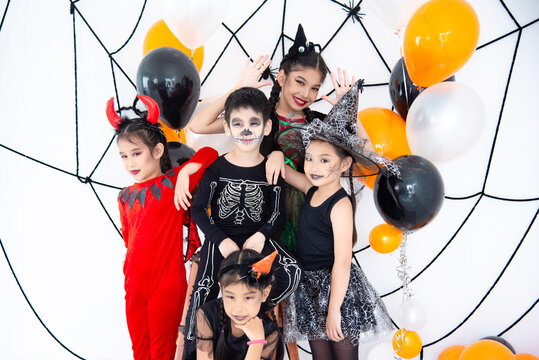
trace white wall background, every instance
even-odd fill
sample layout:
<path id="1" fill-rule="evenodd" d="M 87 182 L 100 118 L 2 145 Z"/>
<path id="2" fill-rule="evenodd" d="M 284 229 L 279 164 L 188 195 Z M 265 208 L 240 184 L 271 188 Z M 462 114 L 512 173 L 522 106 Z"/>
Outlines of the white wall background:
<path id="1" fill-rule="evenodd" d="M 54 335 L 73 352 L 86 359 L 130 359 L 130 343 L 125 321 L 122 265 L 125 247 L 88 184 L 7 150 L 5 146 L 66 171 L 76 174 L 76 147 L 73 21 L 68 1 L 12 0 L 0 32 L 0 102 L 1 106 L 0 155 L 0 239 L 17 276 L 36 312 Z M 488 114 L 484 134 L 470 152 L 440 166 L 448 196 L 465 196 L 481 191 L 497 124 L 501 118 L 485 193 L 504 198 L 538 198 L 539 142 L 538 96 L 539 22 L 523 29 L 502 113 L 502 103 L 518 35 L 518 31 L 476 52 L 468 63 L 456 74 L 457 80 L 472 87 L 482 98 Z M 467 317 L 494 283 L 521 240 L 538 209 L 538 201 L 510 202 L 483 197 L 462 229 L 436 261 L 411 284 L 416 296 L 428 310 L 428 324 L 419 332 L 425 345 L 445 335 Z M 508 327 L 539 298 L 538 270 L 539 226 L 534 223 L 509 266 L 485 301 L 463 326 L 442 341 L 425 349 L 424 359 L 435 359 L 445 347 L 457 344 L 467 345 L 485 336 L 496 335 Z M 114 94 L 110 59 L 80 16 L 75 16 L 76 27 L 79 173 L 83 179 L 92 172 L 113 134 L 104 114 L 104 102 Z M 49 335 L 26 303 L 2 254 L 0 258 L 0 359 L 70 359 L 75 358 Z M 373 49 L 360 25 L 349 20 L 323 53 L 331 69 L 341 66 L 370 83 L 387 83 L 390 74 Z M 449 242 L 476 202 L 477 197 L 467 200 L 447 200 L 434 222 L 409 237 L 409 259 L 412 276 L 422 270 Z M 110 53 L 120 47 L 131 34 L 143 4 L 143 0 L 77 1 L 76 6 Z M 298 22 L 302 23 L 309 40 L 324 45 L 347 16 L 340 6 L 328 0 L 286 1 L 285 34 L 293 38 Z M 539 3 L 535 0 L 504 0 L 514 22 L 499 0 L 472 0 L 481 23 L 480 45 L 487 43 L 522 26 L 539 18 Z M 283 0 L 269 0 L 236 36 L 251 56 L 271 52 L 280 34 Z M 139 25 L 128 45 L 113 57 L 133 82 L 142 56 L 142 42 L 150 26 L 162 17 L 160 2 L 149 0 Z M 397 255 L 380 255 L 368 248 L 357 256 L 365 272 L 382 295 L 400 286 L 396 275 Z M 221 94 L 232 84 L 245 58 L 234 40 L 202 87 L 201 98 Z M 518 350 L 539 355 L 539 311 L 537 307 L 503 336 Z M 400 56 L 398 36 L 368 11 L 362 21 L 391 69 Z M 132 181 L 122 168 L 114 144 L 92 176 L 92 180 L 119 186 L 129 185 Z M 375 208 L 370 190 L 364 192 L 358 218 L 360 248 L 368 244 L 368 232 L 382 221 Z M 261 1 L 231 0 L 223 23 L 235 31 L 259 5 Z M 223 26 L 205 44 L 205 58 L 200 77 L 204 79 L 231 36 Z M 368 87 L 360 101 L 360 109 L 372 106 L 391 107 L 387 87 Z M 116 189 L 93 185 L 117 225 Z M 115 66 L 120 100 L 130 104 L 135 94 L 134 88 Z M 398 292 L 383 298 L 394 320 L 402 297 Z M 317 103 L 313 108 L 327 112 L 327 104 Z M 371 345 L 360 349 L 365 360 Z M 324 93 L 331 89 L 329 78 L 323 86 Z M 282 57 L 279 51 L 274 60 L 275 67 Z M 0 9 L 4 9 L 9 1 L 0 0 Z"/>

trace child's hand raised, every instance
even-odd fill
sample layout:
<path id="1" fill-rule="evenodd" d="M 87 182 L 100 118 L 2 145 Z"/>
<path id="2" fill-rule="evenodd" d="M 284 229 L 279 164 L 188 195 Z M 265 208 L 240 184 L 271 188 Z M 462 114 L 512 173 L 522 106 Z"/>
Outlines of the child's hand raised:
<path id="1" fill-rule="evenodd" d="M 234 324 L 235 327 L 242 330 L 251 341 L 256 340 L 264 340 L 265 336 L 264 331 L 262 319 L 256 316 L 246 322 L 245 324 L 241 325 Z"/>
<path id="2" fill-rule="evenodd" d="M 262 74 L 271 63 L 271 60 L 267 61 L 269 57 L 268 55 L 259 56 L 255 61 L 250 61 L 253 60 L 249 57 L 246 62 L 236 82 L 235 89 L 238 89 L 244 87 L 248 87 L 259 88 L 263 86 L 271 85 L 273 83 L 270 81 L 260 81 L 258 80 Z"/>
<path id="3" fill-rule="evenodd" d="M 335 91 L 335 99 L 328 96 L 322 96 L 322 99 L 327 101 L 334 106 L 351 88 L 356 81 L 355 77 L 352 77 L 351 82 L 349 81 L 347 71 L 340 68 L 338 68 L 338 83 L 336 80 L 333 72 L 330 73 L 331 78 Z"/>
<path id="4" fill-rule="evenodd" d="M 342 334 L 341 327 L 341 317 L 340 310 L 333 310 L 329 309 L 326 321 L 326 333 L 329 338 L 333 341 L 338 342 L 344 339 L 344 335 Z"/>

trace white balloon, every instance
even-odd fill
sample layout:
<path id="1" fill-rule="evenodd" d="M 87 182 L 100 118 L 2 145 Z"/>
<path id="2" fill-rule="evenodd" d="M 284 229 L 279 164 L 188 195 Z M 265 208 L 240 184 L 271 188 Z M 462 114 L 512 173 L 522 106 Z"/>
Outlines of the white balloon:
<path id="1" fill-rule="evenodd" d="M 400 321 L 399 326 L 400 328 L 404 328 L 408 330 L 417 331 L 425 325 L 427 321 L 427 314 L 425 309 L 420 302 L 412 298 L 408 298 L 401 303 L 398 309 L 398 317 Z"/>
<path id="2" fill-rule="evenodd" d="M 363 2 L 363 4 L 367 10 L 367 15 L 371 11 L 386 25 L 396 31 L 398 31 L 407 24 L 409 20 L 416 10 L 428 0 L 367 0 Z"/>
<path id="3" fill-rule="evenodd" d="M 227 1 L 219 0 L 164 0 L 163 9 L 163 18 L 165 22 L 174 35 L 187 47 L 191 49 L 195 49 L 201 46 L 214 32 L 221 23 L 225 15 L 227 7 Z"/>
<path id="4" fill-rule="evenodd" d="M 382 342 L 373 347 L 368 354 L 367 359 L 368 360 L 391 360 L 395 359 L 395 351 L 394 351 L 391 343 L 386 342 Z"/>
<path id="5" fill-rule="evenodd" d="M 434 162 L 442 162 L 465 152 L 475 144 L 481 135 L 485 121 L 485 110 L 481 98 L 468 86 L 454 82 L 443 82 L 434 85 L 423 91 L 413 102 L 408 113 L 406 121 L 406 136 L 412 153 L 426 158 Z"/>

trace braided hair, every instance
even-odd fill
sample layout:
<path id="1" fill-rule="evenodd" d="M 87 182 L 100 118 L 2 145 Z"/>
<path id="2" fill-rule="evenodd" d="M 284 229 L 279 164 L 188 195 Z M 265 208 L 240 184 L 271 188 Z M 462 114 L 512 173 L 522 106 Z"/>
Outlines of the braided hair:
<path id="1" fill-rule="evenodd" d="M 117 140 L 124 139 L 133 143 L 140 142 L 146 146 L 153 152 L 153 150 L 160 142 L 164 147 L 164 151 L 160 159 L 160 169 L 163 174 L 172 168 L 172 165 L 169 154 L 166 137 L 158 124 L 151 124 L 146 118 L 147 112 L 138 110 L 136 107 L 136 100 L 132 107 L 126 108 L 122 108 L 119 110 L 131 110 L 138 116 L 133 118 L 122 116 L 122 121 L 119 123 L 118 128 L 115 132 L 117 136 Z"/>

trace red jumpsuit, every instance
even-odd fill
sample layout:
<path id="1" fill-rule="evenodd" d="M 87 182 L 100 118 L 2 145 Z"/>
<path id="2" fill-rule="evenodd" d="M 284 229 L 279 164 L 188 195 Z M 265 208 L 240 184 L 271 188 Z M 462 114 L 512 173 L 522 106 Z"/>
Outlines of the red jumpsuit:
<path id="1" fill-rule="evenodd" d="M 119 195 L 119 206 L 123 237 L 127 248 L 124 270 L 125 279 L 127 324 L 132 342 L 133 353 L 136 360 L 156 359 L 174 359 L 176 347 L 175 343 L 177 336 L 187 288 L 185 268 L 183 260 L 183 233 L 184 209 L 176 210 L 174 203 L 174 188 L 180 167 L 169 171 L 163 175 L 141 183 L 137 183 L 122 190 Z M 211 148 L 207 147 L 199 150 L 189 162 L 203 164 L 198 172 L 190 176 L 190 192 L 194 189 L 199 182 L 206 167 L 210 165 L 218 156 L 217 152 Z"/>

